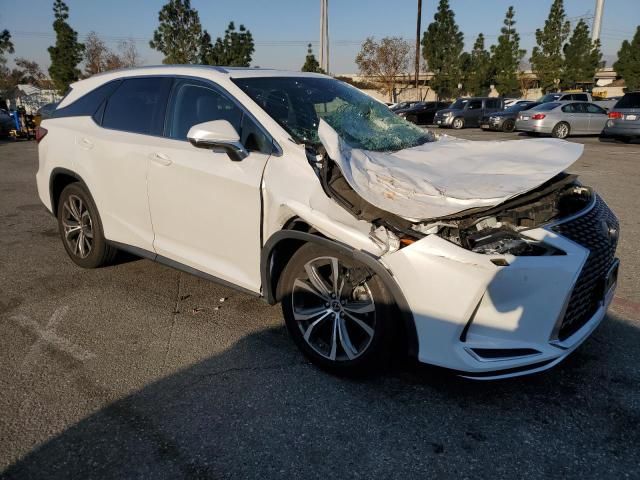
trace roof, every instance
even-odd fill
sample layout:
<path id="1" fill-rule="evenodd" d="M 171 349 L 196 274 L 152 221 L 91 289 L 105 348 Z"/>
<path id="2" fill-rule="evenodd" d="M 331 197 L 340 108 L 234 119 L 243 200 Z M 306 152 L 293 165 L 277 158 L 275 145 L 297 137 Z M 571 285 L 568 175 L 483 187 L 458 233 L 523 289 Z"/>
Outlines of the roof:
<path id="1" fill-rule="evenodd" d="M 68 105 L 87 92 L 109 81 L 125 77 L 155 76 L 159 75 L 174 76 L 184 75 L 205 78 L 223 84 L 233 78 L 268 77 L 305 77 L 328 78 L 324 75 L 315 73 L 258 68 L 194 65 L 156 65 L 106 71 L 71 84 L 71 90 L 60 103 L 60 108 Z"/>
<path id="2" fill-rule="evenodd" d="M 94 75 L 89 78 L 94 78 L 104 76 L 118 76 L 123 73 L 130 73 L 134 74 L 148 72 L 155 74 L 165 73 L 166 74 L 174 74 L 185 73 L 186 71 L 197 72 L 204 72 L 220 74 L 230 78 L 265 77 L 291 76 L 302 77 L 316 77 L 325 75 L 316 73 L 273 69 L 271 68 L 219 66 L 183 64 L 176 65 L 154 65 L 139 67 L 112 70 Z"/>

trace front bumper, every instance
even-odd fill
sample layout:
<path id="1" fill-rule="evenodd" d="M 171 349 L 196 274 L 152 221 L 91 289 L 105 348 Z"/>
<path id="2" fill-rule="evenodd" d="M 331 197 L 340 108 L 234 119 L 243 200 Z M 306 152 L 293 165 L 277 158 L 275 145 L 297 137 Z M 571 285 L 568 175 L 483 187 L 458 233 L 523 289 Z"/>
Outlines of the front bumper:
<path id="1" fill-rule="evenodd" d="M 433 122 L 435 126 L 436 125 L 442 127 L 450 127 L 453 121 L 454 117 L 453 115 L 447 116 L 442 116 L 436 115 Z"/>
<path id="2" fill-rule="evenodd" d="M 604 318 L 616 287 L 614 277 L 597 302 L 572 328 L 567 329 L 565 323 L 579 306 L 575 305 L 585 274 L 593 261 L 591 251 L 550 227 L 527 230 L 527 236 L 547 243 L 563 251 L 566 255 L 535 257 L 516 257 L 509 255 L 482 255 L 465 250 L 433 234 L 382 259 L 404 293 L 413 314 L 418 340 L 418 361 L 458 371 L 460 375 L 471 378 L 493 379 L 517 376 L 548 369 L 563 360 L 587 338 Z M 497 258 L 507 260 L 508 266 L 497 266 L 490 261 Z M 616 262 L 612 255 L 606 259 L 608 269 Z"/>

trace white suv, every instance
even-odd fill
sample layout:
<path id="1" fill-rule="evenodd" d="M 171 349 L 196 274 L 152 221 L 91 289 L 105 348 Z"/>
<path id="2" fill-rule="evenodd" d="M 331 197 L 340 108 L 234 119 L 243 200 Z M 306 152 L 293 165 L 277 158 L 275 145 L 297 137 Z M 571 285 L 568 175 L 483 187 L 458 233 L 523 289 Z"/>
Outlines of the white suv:
<path id="1" fill-rule="evenodd" d="M 88 269 L 107 264 L 120 249 L 223 283 L 272 303 L 281 302 L 287 328 L 300 349 L 316 364 L 340 372 L 376 368 L 391 350 L 392 339 L 402 339 L 408 353 L 422 362 L 442 366 L 474 378 L 500 378 L 543 370 L 560 362 L 594 330 L 605 314 L 616 284 L 618 221 L 600 197 L 563 171 L 581 152 L 578 146 L 557 140 L 525 140 L 514 142 L 468 142 L 434 135 L 406 121 L 360 91 L 328 76 L 274 70 L 184 66 L 164 66 L 109 72 L 76 83 L 38 131 L 39 151 L 38 189 L 41 200 L 57 218 L 64 248 L 75 263 Z"/>

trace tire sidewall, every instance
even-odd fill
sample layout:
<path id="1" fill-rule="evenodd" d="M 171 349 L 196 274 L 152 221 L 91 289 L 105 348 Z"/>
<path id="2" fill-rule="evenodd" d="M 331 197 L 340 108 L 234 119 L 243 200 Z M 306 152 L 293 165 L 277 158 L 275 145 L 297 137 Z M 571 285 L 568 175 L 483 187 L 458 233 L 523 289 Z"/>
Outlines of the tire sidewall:
<path id="1" fill-rule="evenodd" d="M 293 313 L 291 290 L 294 281 L 301 276 L 306 263 L 315 258 L 326 256 L 332 256 L 338 259 L 342 264 L 351 265 L 361 265 L 351 257 L 335 249 L 311 243 L 306 243 L 291 258 L 280 278 L 277 289 L 277 298 L 281 299 L 281 303 L 285 322 L 288 331 L 296 344 L 307 358 L 320 367 L 338 374 L 359 374 L 379 367 L 388 360 L 393 337 L 392 314 L 395 306 L 391 295 L 379 276 L 375 275 L 367 282 L 372 294 L 375 306 L 376 324 L 373 338 L 366 351 L 353 360 L 337 361 L 330 360 L 317 353 L 304 339 Z"/>
<path id="2" fill-rule="evenodd" d="M 452 127 L 455 129 L 460 129 L 464 128 L 464 119 L 460 117 L 456 117 L 452 122 Z"/>
<path id="3" fill-rule="evenodd" d="M 95 268 L 101 265 L 105 262 L 105 258 L 108 247 L 103 231 L 101 220 L 96 205 L 88 191 L 81 183 L 77 182 L 71 184 L 64 188 L 59 198 L 57 215 L 58 225 L 61 240 L 66 251 L 73 262 L 84 268 Z M 91 253 L 85 258 L 81 258 L 73 253 L 67 244 L 62 223 L 63 211 L 63 206 L 67 199 L 71 195 L 77 195 L 86 205 L 91 219 L 94 238 Z"/>

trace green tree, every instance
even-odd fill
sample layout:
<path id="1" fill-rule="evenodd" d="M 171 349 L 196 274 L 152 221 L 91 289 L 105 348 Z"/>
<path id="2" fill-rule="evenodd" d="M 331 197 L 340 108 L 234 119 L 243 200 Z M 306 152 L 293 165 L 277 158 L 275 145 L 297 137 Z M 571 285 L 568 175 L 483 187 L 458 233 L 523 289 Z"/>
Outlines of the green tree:
<path id="1" fill-rule="evenodd" d="M 550 12 L 543 29 L 536 29 L 536 39 L 537 45 L 533 49 L 530 60 L 532 67 L 538 78 L 541 88 L 546 92 L 552 89 L 557 90 L 563 68 L 563 47 L 570 33 L 570 24 L 566 19 L 563 3 L 563 0 L 554 0 Z"/>
<path id="2" fill-rule="evenodd" d="M 8 53 L 14 53 L 14 46 L 11 40 L 11 33 L 6 29 L 0 32 L 0 57 L 4 58 L 3 56 L 5 52 Z"/>
<path id="3" fill-rule="evenodd" d="M 464 52 L 461 56 L 461 68 L 464 73 L 463 85 L 466 92 L 472 95 L 483 95 L 487 93 L 489 89 L 490 65 L 490 57 L 488 52 L 485 48 L 485 42 L 484 35 L 480 32 L 474 44 L 473 49 L 470 53 Z"/>
<path id="4" fill-rule="evenodd" d="M 217 37 L 215 44 L 211 45 L 210 37 L 205 30 L 206 35 L 203 39 L 201 49 L 202 63 L 213 65 L 220 65 L 246 67 L 250 66 L 252 55 L 255 49 L 252 33 L 241 24 L 237 32 L 233 21 L 228 25 L 223 38 Z"/>
<path id="5" fill-rule="evenodd" d="M 618 58 L 613 67 L 617 74 L 623 78 L 625 82 L 628 91 L 632 91 L 640 88 L 640 26 L 638 26 L 635 34 L 631 42 L 624 40 L 618 53 Z"/>
<path id="6" fill-rule="evenodd" d="M 561 84 L 563 88 L 574 88 L 578 82 L 591 83 L 602 58 L 599 41 L 592 42 L 587 24 L 581 19 L 577 24 L 570 39 L 563 49 L 565 58 L 564 67 Z"/>
<path id="7" fill-rule="evenodd" d="M 526 51 L 519 48 L 520 38 L 514 27 L 516 22 L 514 19 L 515 11 L 512 5 L 507 10 L 501 31 L 497 44 L 491 47 L 491 59 L 492 69 L 494 73 L 493 82 L 497 91 L 502 95 L 510 94 L 518 90 L 519 86 L 518 74 L 518 70 L 520 63 L 526 52 Z"/>
<path id="8" fill-rule="evenodd" d="M 6 85 L 10 72 L 6 65 L 7 61 L 6 57 L 3 55 L 6 53 L 14 53 L 14 46 L 11 40 L 11 33 L 6 29 L 0 32 L 0 90 L 6 90 Z"/>
<path id="9" fill-rule="evenodd" d="M 305 58 L 305 62 L 300 70 L 304 72 L 308 72 L 325 73 L 320 67 L 319 63 L 315 57 L 312 50 L 312 45 L 310 42 L 308 45 L 307 54 Z"/>
<path id="10" fill-rule="evenodd" d="M 201 61 L 201 53 L 203 34 L 198 12 L 190 6 L 190 0 L 171 0 L 160 9 L 158 17 L 159 27 L 154 31 L 153 38 L 149 43 L 150 47 L 159 51 L 164 54 L 163 64 L 193 64 Z"/>
<path id="11" fill-rule="evenodd" d="M 434 16 L 434 22 L 430 23 L 422 39 L 422 53 L 428 69 L 434 76 L 431 82 L 431 86 L 440 97 L 454 96 L 457 92 L 457 86 L 461 80 L 461 56 L 464 46 L 464 38 L 455 21 L 455 13 L 450 9 L 448 0 L 440 0 L 437 12 Z"/>
<path id="12" fill-rule="evenodd" d="M 65 3 L 61 0 L 55 0 L 53 8 L 55 19 L 53 23 L 53 27 L 56 34 L 56 41 L 55 45 L 48 48 L 51 60 L 51 64 L 49 68 L 49 74 L 53 82 L 55 87 L 60 93 L 64 93 L 68 88 L 70 83 L 77 80 L 81 73 L 77 66 L 83 59 L 84 45 L 77 40 L 77 32 L 73 30 L 67 22 L 69 14 L 69 9 Z"/>

